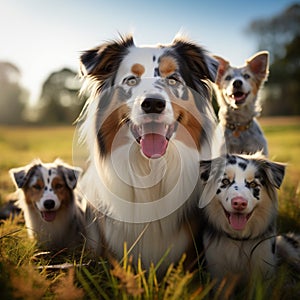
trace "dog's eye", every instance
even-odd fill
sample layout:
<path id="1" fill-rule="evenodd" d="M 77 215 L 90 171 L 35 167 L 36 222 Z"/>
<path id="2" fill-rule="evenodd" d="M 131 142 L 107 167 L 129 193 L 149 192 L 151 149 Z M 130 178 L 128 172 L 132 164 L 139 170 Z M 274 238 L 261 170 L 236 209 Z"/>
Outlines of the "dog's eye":
<path id="1" fill-rule="evenodd" d="M 223 178 L 225 179 L 222 179 L 221 183 L 226 186 L 230 185 L 230 180 L 227 178 Z"/>
<path id="2" fill-rule="evenodd" d="M 231 75 L 227 75 L 225 78 L 226 81 L 228 81 L 232 79 L 232 76 Z"/>
<path id="3" fill-rule="evenodd" d="M 177 83 L 177 79 L 174 77 L 170 77 L 168 78 L 167 79 L 168 85 L 176 85 Z"/>
<path id="4" fill-rule="evenodd" d="M 57 183 L 54 187 L 55 190 L 61 189 L 63 186 L 63 184 Z"/>
<path id="5" fill-rule="evenodd" d="M 254 188 L 258 186 L 258 185 L 255 181 L 251 181 L 249 184 L 250 189 L 251 188 Z"/>
<path id="6" fill-rule="evenodd" d="M 167 83 L 171 86 L 175 86 L 179 81 L 179 79 L 174 76 L 171 76 L 167 78 Z"/>
<path id="7" fill-rule="evenodd" d="M 36 184 L 32 186 L 35 190 L 40 191 L 42 189 L 41 185 L 37 184 Z"/>
<path id="8" fill-rule="evenodd" d="M 250 75 L 246 73 L 244 74 L 243 75 L 244 79 L 249 79 L 250 77 Z"/>
<path id="9" fill-rule="evenodd" d="M 133 76 L 131 76 L 127 78 L 123 81 L 129 86 L 136 86 L 138 82 L 137 78 Z"/>

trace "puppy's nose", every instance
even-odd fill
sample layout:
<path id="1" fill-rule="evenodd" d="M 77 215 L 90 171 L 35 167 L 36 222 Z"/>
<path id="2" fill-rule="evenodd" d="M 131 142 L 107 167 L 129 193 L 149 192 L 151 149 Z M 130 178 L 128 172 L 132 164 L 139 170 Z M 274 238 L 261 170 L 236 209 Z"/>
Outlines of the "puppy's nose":
<path id="1" fill-rule="evenodd" d="M 53 209 L 55 206 L 55 201 L 53 200 L 46 200 L 44 203 L 44 207 L 47 209 Z"/>
<path id="2" fill-rule="evenodd" d="M 141 105 L 142 108 L 145 113 L 154 113 L 158 114 L 162 112 L 165 109 L 166 105 L 166 101 L 163 99 L 155 98 L 151 98 L 145 98 Z"/>
<path id="3" fill-rule="evenodd" d="M 233 87 L 236 88 L 240 88 L 242 85 L 244 83 L 240 80 L 235 80 L 233 83 Z"/>
<path id="4" fill-rule="evenodd" d="M 248 202 L 245 198 L 241 197 L 236 197 L 231 200 L 231 206 L 236 210 L 241 211 L 245 209 L 246 209 Z"/>

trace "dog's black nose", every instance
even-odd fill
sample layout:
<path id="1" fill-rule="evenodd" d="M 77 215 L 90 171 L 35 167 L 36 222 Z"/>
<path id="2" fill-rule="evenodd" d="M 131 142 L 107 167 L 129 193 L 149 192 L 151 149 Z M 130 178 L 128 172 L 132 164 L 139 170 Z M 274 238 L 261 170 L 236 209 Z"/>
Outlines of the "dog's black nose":
<path id="1" fill-rule="evenodd" d="M 244 83 L 240 80 L 235 80 L 233 83 L 233 87 L 236 88 L 240 88 L 242 85 Z"/>
<path id="2" fill-rule="evenodd" d="M 55 206 L 55 201 L 53 200 L 46 200 L 44 203 L 44 207 L 47 209 L 53 209 Z"/>
<path id="3" fill-rule="evenodd" d="M 155 113 L 159 114 L 160 113 L 164 110 L 166 106 L 166 102 L 164 99 L 154 98 L 145 98 L 141 105 L 142 108 L 145 113 Z"/>

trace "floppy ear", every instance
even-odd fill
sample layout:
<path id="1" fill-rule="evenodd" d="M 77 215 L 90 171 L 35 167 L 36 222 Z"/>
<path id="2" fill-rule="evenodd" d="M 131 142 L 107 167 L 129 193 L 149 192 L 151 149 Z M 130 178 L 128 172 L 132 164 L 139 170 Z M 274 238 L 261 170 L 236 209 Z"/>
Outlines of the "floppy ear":
<path id="1" fill-rule="evenodd" d="M 9 170 L 9 174 L 17 188 L 24 188 L 28 181 L 32 176 L 33 175 L 35 170 L 38 165 L 36 164 L 31 164 L 18 168 L 14 168 Z"/>
<path id="2" fill-rule="evenodd" d="M 213 199 L 216 194 L 218 187 L 218 179 L 223 175 L 225 166 L 225 157 L 222 156 L 211 160 L 200 161 L 200 183 L 203 187 L 199 202 L 199 207 L 202 208 L 206 206 Z"/>
<path id="3" fill-rule="evenodd" d="M 267 78 L 269 70 L 268 71 L 269 65 L 269 52 L 267 51 L 262 51 L 257 53 L 248 59 L 246 62 L 249 66 L 251 71 L 256 75 L 257 75 L 260 80 L 263 80 Z"/>
<path id="4" fill-rule="evenodd" d="M 105 43 L 93 49 L 88 50 L 83 52 L 80 58 L 80 75 L 86 78 L 86 76 L 95 78 L 101 81 L 103 81 L 110 77 L 113 73 L 117 71 L 119 65 L 123 57 L 127 52 L 129 47 L 134 46 L 133 37 L 131 36 L 120 37 L 120 40 L 113 41 Z"/>
<path id="5" fill-rule="evenodd" d="M 196 78 L 204 80 L 208 79 L 214 83 L 216 76 L 219 63 L 211 56 L 201 47 L 189 41 L 188 41 L 181 37 L 179 37 L 174 39 L 172 46 L 176 51 L 183 59 L 181 62 L 186 62 L 187 71 L 188 70 L 194 74 Z"/>
<path id="6" fill-rule="evenodd" d="M 54 162 L 58 164 L 58 168 L 61 170 L 66 181 L 68 187 L 73 190 L 76 187 L 78 180 L 79 177 L 82 172 L 82 169 L 78 167 L 73 167 L 60 161 L 55 160 L 57 161 Z"/>
<path id="7" fill-rule="evenodd" d="M 221 80 L 227 69 L 229 65 L 230 65 L 228 61 L 219 56 L 215 55 L 213 56 L 219 63 L 219 65 L 217 74 L 215 83 L 218 85 L 220 84 Z"/>
<path id="8" fill-rule="evenodd" d="M 267 161 L 265 165 L 264 164 L 265 171 L 269 181 L 275 188 L 279 189 L 282 183 L 285 173 L 285 165 L 280 163 Z"/>

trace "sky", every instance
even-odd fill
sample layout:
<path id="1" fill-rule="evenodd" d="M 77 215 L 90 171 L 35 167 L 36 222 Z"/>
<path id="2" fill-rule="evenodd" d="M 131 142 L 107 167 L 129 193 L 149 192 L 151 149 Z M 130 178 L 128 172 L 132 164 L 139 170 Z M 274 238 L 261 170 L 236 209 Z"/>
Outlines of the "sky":
<path id="1" fill-rule="evenodd" d="M 288 6 L 298 1 L 282 0 L 253 0 L 249 1 L 231 0 L 222 1 L 212 0 L 185 1 L 181 0 L 154 0 L 150 1 L 134 0 L 50 0 L 0 0 L 0 61 L 7 61 L 16 65 L 21 70 L 21 83 L 30 93 L 30 100 L 33 104 L 39 97 L 42 84 L 46 80 L 50 73 L 68 67 L 76 71 L 78 70 L 80 53 L 100 44 L 105 41 L 117 38 L 119 34 L 133 33 L 136 45 L 151 45 L 161 43 L 170 43 L 179 31 L 183 32 L 210 52 L 223 57 L 228 60 L 234 65 L 242 65 L 246 59 L 258 51 L 257 42 L 254 36 L 247 34 L 245 30 L 253 20 L 271 17 L 278 14 Z"/>

